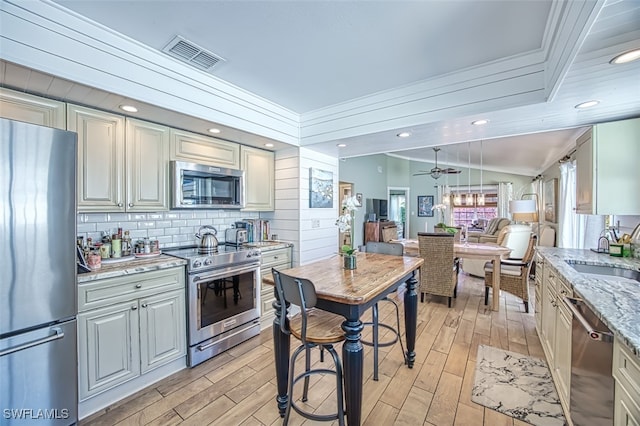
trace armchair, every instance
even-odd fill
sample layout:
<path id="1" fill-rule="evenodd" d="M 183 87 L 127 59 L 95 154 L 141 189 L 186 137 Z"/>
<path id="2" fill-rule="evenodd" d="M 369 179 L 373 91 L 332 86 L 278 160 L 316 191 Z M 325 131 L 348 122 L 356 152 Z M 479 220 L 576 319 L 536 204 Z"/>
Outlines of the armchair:
<path id="1" fill-rule="evenodd" d="M 522 260 L 501 260 L 500 289 L 510 293 L 522 299 L 525 307 L 525 312 L 529 313 L 529 284 L 528 286 L 530 268 L 533 259 L 536 237 L 532 232 L 530 235 L 527 250 Z M 489 304 L 488 303 L 489 290 L 492 285 L 493 264 L 490 262 L 485 263 L 485 305 Z"/>
<path id="2" fill-rule="evenodd" d="M 501 229 L 497 237 L 496 244 L 512 249 L 509 258 L 519 260 L 525 256 L 529 242 L 529 238 L 532 232 L 531 227 L 527 225 L 508 225 Z M 485 261 L 478 259 L 468 259 L 462 258 L 462 269 L 465 273 L 482 278 L 485 276 Z"/>
<path id="3" fill-rule="evenodd" d="M 510 219 L 506 218 L 492 218 L 488 223 L 485 228 L 483 232 L 472 231 L 468 232 L 468 241 L 481 243 L 490 242 L 496 243 L 499 232 L 506 226 L 510 224 Z"/>

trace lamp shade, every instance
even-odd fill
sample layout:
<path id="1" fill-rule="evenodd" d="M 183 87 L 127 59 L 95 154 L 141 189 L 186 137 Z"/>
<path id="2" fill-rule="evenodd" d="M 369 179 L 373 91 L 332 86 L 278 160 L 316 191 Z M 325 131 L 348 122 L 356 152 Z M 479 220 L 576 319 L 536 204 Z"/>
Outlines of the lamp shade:
<path id="1" fill-rule="evenodd" d="M 538 214 L 535 200 L 529 199 L 524 200 L 514 200 L 510 201 L 509 205 L 509 209 L 515 221 L 528 222 L 538 222 Z"/>

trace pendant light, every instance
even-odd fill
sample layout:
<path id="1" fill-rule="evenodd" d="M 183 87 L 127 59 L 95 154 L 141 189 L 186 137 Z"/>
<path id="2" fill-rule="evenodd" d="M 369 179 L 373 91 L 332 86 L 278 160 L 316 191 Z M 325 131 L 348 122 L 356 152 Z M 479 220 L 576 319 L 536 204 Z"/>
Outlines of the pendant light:
<path id="1" fill-rule="evenodd" d="M 450 205 L 451 199 L 450 189 L 448 183 L 448 172 L 445 177 L 445 185 L 443 189 L 442 200 L 441 202 L 446 206 L 448 207 Z M 446 151 L 445 153 L 445 164 L 449 165 L 448 164 L 448 156 Z"/>
<path id="2" fill-rule="evenodd" d="M 461 199 L 459 183 L 459 174 L 457 174 L 456 177 L 456 191 L 453 202 L 454 202 L 454 205 L 460 205 L 462 204 Z M 456 161 L 458 165 L 459 163 L 459 147 L 456 147 Z"/>
<path id="3" fill-rule="evenodd" d="M 468 191 L 466 195 L 466 205 L 469 206 L 473 206 L 473 196 L 471 192 L 470 185 L 470 148 L 471 144 L 472 143 L 468 142 Z"/>
<path id="4" fill-rule="evenodd" d="M 481 193 L 476 196 L 477 205 L 480 206 L 484 206 L 485 204 L 485 196 L 483 192 L 483 142 L 481 139 L 480 144 L 481 155 L 480 168 L 480 192 Z"/>

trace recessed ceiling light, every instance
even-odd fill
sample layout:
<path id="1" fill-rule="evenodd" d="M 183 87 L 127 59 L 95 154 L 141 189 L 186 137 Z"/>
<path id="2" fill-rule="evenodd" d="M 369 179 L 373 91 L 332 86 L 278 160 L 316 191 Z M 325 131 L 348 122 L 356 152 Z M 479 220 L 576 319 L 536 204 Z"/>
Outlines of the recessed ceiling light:
<path id="1" fill-rule="evenodd" d="M 487 119 L 479 119 L 481 120 L 476 120 L 471 123 L 473 125 L 484 125 L 488 123 L 490 121 Z"/>
<path id="2" fill-rule="evenodd" d="M 397 137 L 403 138 L 406 138 L 411 136 L 411 134 L 412 133 L 404 131 L 406 132 L 403 132 L 399 133 L 398 132 Z"/>
<path id="3" fill-rule="evenodd" d="M 338 146 L 336 147 L 343 148 L 347 146 L 345 143 L 341 143 L 336 145 Z"/>
<path id="4" fill-rule="evenodd" d="M 635 49 L 623 53 L 616 56 L 612 59 L 610 61 L 611 64 L 622 64 L 634 61 L 640 59 L 640 49 Z"/>
<path id="5" fill-rule="evenodd" d="M 574 108 L 579 109 L 583 109 L 587 108 L 592 107 L 600 103 L 599 101 L 595 100 L 590 100 L 592 101 L 587 101 L 579 104 L 574 106 Z"/>
<path id="6" fill-rule="evenodd" d="M 221 133 L 221 130 L 217 128 L 211 128 L 207 130 L 210 131 L 208 132 L 215 134 Z"/>
<path id="7" fill-rule="evenodd" d="M 272 143 L 265 143 L 264 145 L 265 147 L 269 147 L 270 148 L 274 146 L 274 144 Z"/>
<path id="8" fill-rule="evenodd" d="M 133 113 L 138 112 L 138 109 L 136 107 L 129 105 L 120 105 L 119 108 L 127 112 L 131 112 Z"/>

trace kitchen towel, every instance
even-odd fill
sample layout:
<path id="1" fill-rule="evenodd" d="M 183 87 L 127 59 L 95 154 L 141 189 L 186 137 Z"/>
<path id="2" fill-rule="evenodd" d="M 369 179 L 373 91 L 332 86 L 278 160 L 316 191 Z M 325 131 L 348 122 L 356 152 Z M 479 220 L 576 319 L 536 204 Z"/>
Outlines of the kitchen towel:
<path id="1" fill-rule="evenodd" d="M 552 380 L 550 372 L 545 361 L 540 359 L 512 352 L 489 346 L 481 345 L 478 349 L 475 377 L 471 400 L 484 406 L 533 425 L 542 426 L 562 426 L 565 422 L 562 408 Z"/>

